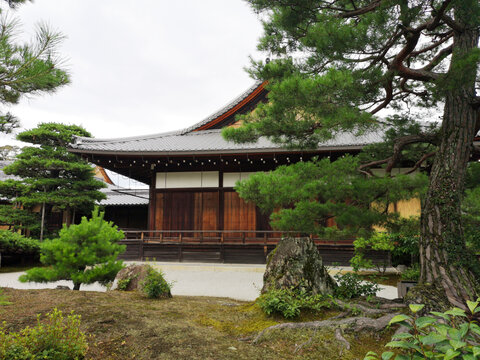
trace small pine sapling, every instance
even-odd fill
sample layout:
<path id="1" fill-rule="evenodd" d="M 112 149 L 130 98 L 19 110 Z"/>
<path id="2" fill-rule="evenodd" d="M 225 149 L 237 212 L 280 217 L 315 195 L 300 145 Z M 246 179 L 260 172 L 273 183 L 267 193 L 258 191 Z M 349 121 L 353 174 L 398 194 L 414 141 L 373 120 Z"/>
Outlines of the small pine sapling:
<path id="1" fill-rule="evenodd" d="M 116 243 L 125 236 L 113 223 L 104 220 L 104 213 L 99 211 L 97 206 L 92 213 L 91 220 L 83 217 L 80 224 L 68 227 L 64 225 L 57 239 L 49 240 L 41 244 L 41 254 L 40 261 L 49 267 L 35 268 L 28 270 L 26 274 L 20 277 L 21 282 L 51 282 L 59 280 L 72 280 L 74 284 L 74 290 L 79 290 L 81 284 L 87 284 L 98 282 L 104 285 L 112 281 L 123 266 L 123 262 L 116 258 L 125 250 L 125 246 Z"/>

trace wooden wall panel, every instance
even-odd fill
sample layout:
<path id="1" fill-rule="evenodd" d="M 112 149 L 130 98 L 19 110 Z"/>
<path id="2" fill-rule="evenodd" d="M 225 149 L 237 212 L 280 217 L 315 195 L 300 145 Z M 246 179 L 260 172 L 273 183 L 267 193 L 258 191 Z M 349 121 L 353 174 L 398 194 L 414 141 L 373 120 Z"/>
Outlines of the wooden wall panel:
<path id="1" fill-rule="evenodd" d="M 166 192 L 165 195 L 164 220 L 163 222 L 164 230 L 194 230 L 194 192 Z"/>
<path id="2" fill-rule="evenodd" d="M 247 203 L 239 197 L 237 193 L 232 191 L 233 192 L 225 192 L 224 219 L 224 230 L 256 230 L 256 209 L 254 203 Z"/>
<path id="3" fill-rule="evenodd" d="M 155 211 L 155 223 L 154 230 L 162 230 L 164 229 L 163 225 L 164 207 L 164 193 L 156 193 L 156 199 L 155 204 L 156 208 Z"/>
<path id="4" fill-rule="evenodd" d="M 219 218 L 219 195 L 218 191 L 192 191 L 188 192 L 182 191 L 169 191 L 165 192 L 157 192 L 156 197 L 156 205 L 155 230 L 218 230 L 219 226 L 218 222 Z"/>
<path id="5" fill-rule="evenodd" d="M 203 197 L 202 210 L 202 230 L 218 230 L 219 208 L 219 193 L 215 191 L 216 192 L 206 192 L 202 193 Z"/>

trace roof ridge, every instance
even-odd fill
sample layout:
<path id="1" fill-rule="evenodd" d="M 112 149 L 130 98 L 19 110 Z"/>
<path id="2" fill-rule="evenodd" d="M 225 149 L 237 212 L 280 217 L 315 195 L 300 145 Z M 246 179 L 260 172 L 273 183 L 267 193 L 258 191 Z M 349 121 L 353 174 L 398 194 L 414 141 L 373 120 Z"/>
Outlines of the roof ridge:
<path id="1" fill-rule="evenodd" d="M 233 108 L 249 95 L 257 88 L 265 82 L 258 79 L 251 87 L 244 91 L 227 104 L 215 112 L 211 114 L 202 120 L 196 123 L 189 127 L 182 130 L 182 135 L 191 132 L 196 129 L 202 126 L 215 119 L 226 112 Z"/>
<path id="2" fill-rule="evenodd" d="M 256 81 L 251 87 L 242 93 L 229 103 L 207 117 L 189 127 L 183 129 L 149 135 L 144 135 L 127 137 L 117 138 L 95 138 L 76 136 L 73 145 L 78 145 L 84 143 L 94 143 L 98 144 L 103 143 L 120 143 L 136 141 L 163 137 L 175 135 L 183 135 L 190 134 L 194 130 L 214 119 L 233 108 L 263 83 L 263 81 Z M 218 130 L 216 129 L 209 130 L 200 130 L 203 131 L 207 131 Z"/>
<path id="3" fill-rule="evenodd" d="M 171 131 L 162 133 L 158 133 L 149 135 L 144 135 L 127 137 L 117 138 L 93 138 L 87 137 L 75 136 L 74 144 L 89 143 L 116 143 L 136 141 L 141 140 L 157 138 L 175 135 L 181 135 L 181 130 Z"/>

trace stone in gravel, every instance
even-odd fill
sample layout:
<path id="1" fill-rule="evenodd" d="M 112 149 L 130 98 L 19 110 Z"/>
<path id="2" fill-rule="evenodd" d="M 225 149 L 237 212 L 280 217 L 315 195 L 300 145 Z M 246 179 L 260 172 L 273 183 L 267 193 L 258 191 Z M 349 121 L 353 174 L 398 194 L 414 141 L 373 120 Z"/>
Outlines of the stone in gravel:
<path id="1" fill-rule="evenodd" d="M 123 281 L 125 287 L 121 290 L 126 291 L 141 290 L 141 285 L 145 279 L 147 275 L 149 269 L 149 265 L 129 265 L 118 272 L 118 273 L 110 290 L 118 290 L 118 283 Z"/>
<path id="2" fill-rule="evenodd" d="M 282 289 L 293 288 L 316 294 L 333 294 L 336 284 L 329 274 L 327 270 L 323 265 L 322 259 L 313 240 L 308 237 L 303 237 L 299 238 L 282 238 L 275 249 L 267 256 L 267 265 L 263 280 L 264 284 L 261 292 L 264 293 L 272 289 Z"/>

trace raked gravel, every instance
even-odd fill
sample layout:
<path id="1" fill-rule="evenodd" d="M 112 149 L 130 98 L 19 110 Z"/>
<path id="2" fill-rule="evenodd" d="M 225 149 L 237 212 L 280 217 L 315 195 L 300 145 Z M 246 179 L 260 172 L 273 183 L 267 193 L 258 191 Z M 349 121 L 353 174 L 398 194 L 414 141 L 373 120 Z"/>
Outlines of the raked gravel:
<path id="1" fill-rule="evenodd" d="M 223 264 L 193 263 L 175 263 L 149 262 L 149 264 L 163 271 L 167 280 L 173 282 L 172 295 L 222 297 L 250 301 L 258 297 L 263 284 L 263 274 L 265 270 L 265 265 Z M 72 283 L 68 281 L 60 281 L 52 283 L 20 283 L 17 278 L 24 272 L 0 273 L 0 287 L 8 287 L 18 289 L 40 289 L 55 288 L 59 285 L 72 287 Z M 382 286 L 377 296 L 392 299 L 397 298 L 397 288 L 392 286 Z M 106 291 L 105 287 L 99 284 L 81 285 L 81 291 Z M 332 275 L 340 271 L 349 271 L 349 267 L 337 267 L 329 269 Z M 128 264 L 137 262 L 125 262 Z"/>

